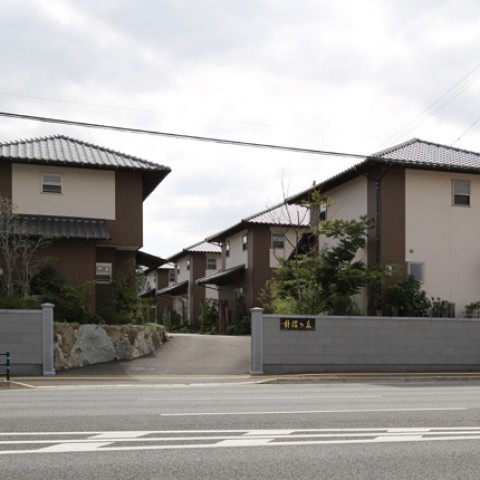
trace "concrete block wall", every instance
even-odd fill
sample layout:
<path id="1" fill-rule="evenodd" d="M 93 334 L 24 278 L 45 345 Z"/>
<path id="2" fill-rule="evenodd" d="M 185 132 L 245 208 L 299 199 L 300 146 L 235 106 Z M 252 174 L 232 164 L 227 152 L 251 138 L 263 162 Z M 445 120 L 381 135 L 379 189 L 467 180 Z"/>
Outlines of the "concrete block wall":
<path id="1" fill-rule="evenodd" d="M 253 309 L 252 314 L 252 373 L 277 374 L 296 373 L 385 372 L 427 372 L 478 371 L 480 367 L 480 319 L 372 317 L 315 317 L 315 330 L 310 331 L 288 330 L 281 330 L 280 323 L 285 316 L 263 315 L 260 309 Z M 289 316 L 288 319 L 307 318 L 300 316 Z"/>
<path id="2" fill-rule="evenodd" d="M 0 310 L 0 353 L 10 352 L 11 362 L 11 376 L 34 375 L 50 375 L 55 373 L 53 369 L 53 305 L 45 304 L 41 310 Z M 0 376 L 4 376 L 4 371 L 0 369 Z"/>

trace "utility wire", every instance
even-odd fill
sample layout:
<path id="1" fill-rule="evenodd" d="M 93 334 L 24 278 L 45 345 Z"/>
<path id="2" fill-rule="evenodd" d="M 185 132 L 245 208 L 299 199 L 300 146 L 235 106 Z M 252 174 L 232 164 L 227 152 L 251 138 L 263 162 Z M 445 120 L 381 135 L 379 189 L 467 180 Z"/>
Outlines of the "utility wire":
<path id="1" fill-rule="evenodd" d="M 211 137 L 163 132 L 153 130 L 102 124 L 84 122 L 48 117 L 18 114 L 7 112 L 0 112 L 0 116 L 17 119 L 76 126 L 83 127 L 118 131 L 139 134 L 144 134 L 171 138 L 183 140 L 189 140 L 247 147 L 272 149 L 300 153 L 358 158 L 365 159 L 367 155 L 354 154 L 305 148 L 268 144 L 240 141 Z"/>
<path id="2" fill-rule="evenodd" d="M 382 144 L 383 145 L 391 140 L 416 128 L 444 107 L 450 103 L 477 80 L 480 76 L 480 74 L 478 74 L 472 79 L 450 98 L 440 105 L 438 105 L 448 94 L 453 93 L 458 86 L 480 67 L 480 63 L 479 63 L 443 94 L 439 97 L 421 113 L 385 140 Z M 413 124 L 430 112 L 430 114 L 419 123 L 416 125 Z"/>
<path id="3" fill-rule="evenodd" d="M 460 136 L 454 141 L 453 141 L 451 145 L 453 146 L 456 143 L 463 138 L 464 135 L 468 132 L 480 121 L 480 117 L 478 117 Z"/>

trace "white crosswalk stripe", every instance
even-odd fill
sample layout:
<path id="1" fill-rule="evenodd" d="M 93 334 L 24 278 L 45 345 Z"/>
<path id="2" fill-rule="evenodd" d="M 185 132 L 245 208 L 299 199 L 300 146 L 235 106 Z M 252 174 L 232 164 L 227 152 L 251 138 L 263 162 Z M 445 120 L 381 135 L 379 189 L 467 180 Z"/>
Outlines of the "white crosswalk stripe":
<path id="1" fill-rule="evenodd" d="M 469 440 L 480 440 L 480 427 L 441 427 L 427 428 L 414 428 L 319 429 L 237 430 L 131 431 L 79 432 L 44 432 L 0 433 L 0 455 L 54 453 L 132 451 L 149 450 L 194 449 L 297 446 L 313 446 L 341 444 L 448 441 Z"/>

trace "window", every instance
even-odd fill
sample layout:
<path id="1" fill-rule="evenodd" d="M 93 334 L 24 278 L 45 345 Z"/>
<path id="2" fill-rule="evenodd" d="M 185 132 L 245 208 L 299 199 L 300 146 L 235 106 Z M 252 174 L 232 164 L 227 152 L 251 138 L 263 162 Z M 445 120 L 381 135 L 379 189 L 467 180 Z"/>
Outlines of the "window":
<path id="1" fill-rule="evenodd" d="M 272 235 L 272 249 L 284 249 L 285 243 L 285 238 L 284 233 L 280 232 L 273 232 Z"/>
<path id="2" fill-rule="evenodd" d="M 169 282 L 175 282 L 175 270 L 170 270 L 168 274 L 168 278 Z"/>
<path id="3" fill-rule="evenodd" d="M 325 203 L 321 203 L 319 207 L 319 220 L 322 221 L 326 220 L 327 218 L 327 206 Z"/>
<path id="4" fill-rule="evenodd" d="M 248 238 L 247 234 L 243 234 L 242 237 L 242 250 L 245 251 L 247 250 L 248 246 Z"/>
<path id="5" fill-rule="evenodd" d="M 110 263 L 97 263 L 96 266 L 96 283 L 111 283 L 112 279 L 112 264 Z"/>
<path id="6" fill-rule="evenodd" d="M 452 181 L 452 202 L 454 206 L 470 206 L 470 182 L 466 181 Z"/>
<path id="7" fill-rule="evenodd" d="M 186 265 L 186 270 L 188 271 L 190 270 L 190 266 L 191 264 L 190 260 L 187 260 Z"/>
<path id="8" fill-rule="evenodd" d="M 216 258 L 207 258 L 207 264 L 206 268 L 210 270 L 215 270 L 217 269 L 217 265 Z"/>
<path id="9" fill-rule="evenodd" d="M 420 262 L 408 262 L 407 265 L 407 271 L 408 275 L 412 276 L 418 281 L 423 282 L 424 278 L 424 263 Z"/>
<path id="10" fill-rule="evenodd" d="M 55 193 L 62 194 L 62 175 L 54 174 L 41 174 L 41 193 Z"/>
<path id="11" fill-rule="evenodd" d="M 230 245 L 229 241 L 226 241 L 224 244 L 225 256 L 228 257 L 230 256 Z"/>

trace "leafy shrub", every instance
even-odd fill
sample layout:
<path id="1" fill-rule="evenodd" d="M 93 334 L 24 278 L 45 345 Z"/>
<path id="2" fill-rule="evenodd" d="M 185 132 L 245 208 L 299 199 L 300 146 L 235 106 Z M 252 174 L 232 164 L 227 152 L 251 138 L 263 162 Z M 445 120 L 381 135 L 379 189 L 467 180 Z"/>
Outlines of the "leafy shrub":
<path id="1" fill-rule="evenodd" d="M 41 303 L 53 303 L 55 306 L 55 320 L 61 322 L 70 322 L 87 323 L 91 322 L 95 319 L 89 310 L 87 300 L 89 283 L 79 286 L 74 286 L 68 283 L 60 277 L 53 267 L 49 266 L 44 268 L 37 274 L 32 279 L 30 288 L 33 295 L 37 296 Z"/>
<path id="2" fill-rule="evenodd" d="M 399 316 L 416 317 L 425 317 L 430 315 L 432 305 L 426 293 L 421 287 L 421 283 L 412 276 L 410 274 L 406 279 L 398 282 L 391 287 L 390 296 L 389 300 L 392 307 L 397 307 Z"/>
<path id="3" fill-rule="evenodd" d="M 199 319 L 200 325 L 200 329 L 201 333 L 215 333 L 218 331 L 219 321 L 219 301 L 215 299 L 203 299 L 200 305 L 201 313 Z"/>

